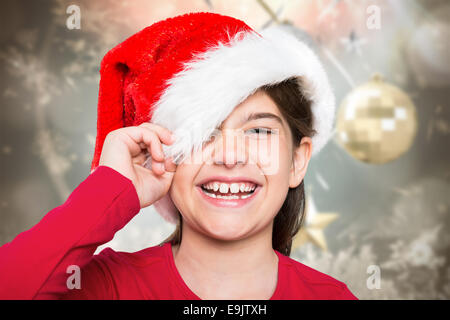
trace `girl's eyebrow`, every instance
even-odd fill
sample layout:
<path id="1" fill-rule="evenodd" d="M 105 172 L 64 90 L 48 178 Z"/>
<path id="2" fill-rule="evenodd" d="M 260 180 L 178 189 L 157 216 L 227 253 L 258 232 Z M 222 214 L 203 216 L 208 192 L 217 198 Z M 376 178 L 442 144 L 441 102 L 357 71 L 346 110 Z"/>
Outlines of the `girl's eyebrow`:
<path id="1" fill-rule="evenodd" d="M 262 113 L 251 113 L 244 122 L 248 122 L 254 120 L 265 118 L 274 119 L 280 123 L 281 126 L 283 123 L 281 118 L 274 114 L 272 113 L 264 112 Z"/>
<path id="2" fill-rule="evenodd" d="M 269 119 L 273 119 L 277 121 L 281 125 L 283 125 L 282 119 L 278 116 L 272 113 L 266 112 L 262 112 L 260 113 L 250 113 L 248 117 L 245 119 L 244 117 L 241 121 L 241 124 L 243 124 L 247 122 L 259 119 L 265 119 L 263 118 Z M 223 125 L 223 123 L 217 128 L 220 130 L 222 129 Z"/>

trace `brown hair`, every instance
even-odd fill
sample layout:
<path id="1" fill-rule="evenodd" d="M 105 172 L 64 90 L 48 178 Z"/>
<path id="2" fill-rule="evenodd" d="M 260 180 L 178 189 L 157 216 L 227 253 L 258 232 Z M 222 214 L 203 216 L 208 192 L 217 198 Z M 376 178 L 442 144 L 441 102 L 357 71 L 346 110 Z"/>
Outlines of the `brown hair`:
<path id="1" fill-rule="evenodd" d="M 278 107 L 281 113 L 287 122 L 291 131 L 294 149 L 300 145 L 301 139 L 305 136 L 312 137 L 316 132 L 313 128 L 313 116 L 311 108 L 311 101 L 306 98 L 302 93 L 305 88 L 301 78 L 292 77 L 275 84 L 264 85 L 255 91 L 262 91 L 269 95 Z M 289 256 L 291 252 L 292 240 L 299 230 L 304 220 L 305 204 L 304 179 L 296 188 L 289 188 L 285 201 L 274 219 L 272 241 L 273 248 L 284 255 Z M 180 213 L 178 212 L 179 219 L 175 231 L 159 245 L 170 242 L 174 245 L 181 243 L 182 229 L 182 218 Z"/>

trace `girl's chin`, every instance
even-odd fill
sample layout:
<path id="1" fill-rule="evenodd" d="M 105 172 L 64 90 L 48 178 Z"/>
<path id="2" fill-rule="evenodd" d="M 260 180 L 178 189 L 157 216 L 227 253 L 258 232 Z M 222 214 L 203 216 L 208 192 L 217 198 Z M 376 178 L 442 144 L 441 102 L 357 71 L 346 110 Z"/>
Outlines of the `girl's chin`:
<path id="1" fill-rule="evenodd" d="M 231 233 L 225 233 L 209 232 L 208 235 L 211 239 L 213 239 L 217 241 L 221 241 L 228 242 L 240 240 L 246 237 L 244 236 L 246 235 Z"/>
<path id="2" fill-rule="evenodd" d="M 204 231 L 208 236 L 217 240 L 222 240 L 227 241 L 238 240 L 242 238 L 246 235 L 248 231 L 248 227 L 246 224 L 244 229 L 242 222 L 232 223 L 228 221 L 215 221 L 213 222 L 208 222 L 204 228 Z"/>

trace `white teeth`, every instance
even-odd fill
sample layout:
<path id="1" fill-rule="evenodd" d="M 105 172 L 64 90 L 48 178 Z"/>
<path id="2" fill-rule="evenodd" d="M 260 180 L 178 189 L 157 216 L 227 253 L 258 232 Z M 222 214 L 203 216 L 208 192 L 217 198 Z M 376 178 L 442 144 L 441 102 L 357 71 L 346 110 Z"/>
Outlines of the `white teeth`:
<path id="1" fill-rule="evenodd" d="M 221 183 L 220 186 L 219 190 L 221 194 L 222 193 L 228 193 L 228 185 L 224 183 Z"/>
<path id="2" fill-rule="evenodd" d="M 249 185 L 246 183 L 232 183 L 230 184 L 226 183 L 215 182 L 211 182 L 201 186 L 205 189 L 210 190 L 214 190 L 214 192 L 227 193 L 249 192 L 253 191 L 256 187 L 256 185 Z"/>
<path id="3" fill-rule="evenodd" d="M 205 192 L 207 195 L 213 198 L 216 198 L 216 195 L 212 193 L 209 193 Z M 218 195 L 217 197 L 219 197 Z"/>
<path id="4" fill-rule="evenodd" d="M 247 186 L 244 188 L 244 192 L 249 192 L 254 190 L 255 188 L 255 186 Z"/>
<path id="5" fill-rule="evenodd" d="M 238 183 L 232 183 L 230 186 L 230 192 L 233 193 L 238 193 L 239 191 L 239 187 Z"/>
<path id="6" fill-rule="evenodd" d="M 234 195 L 228 196 L 217 195 L 217 198 L 222 199 L 239 199 L 239 196 Z"/>
<path id="7" fill-rule="evenodd" d="M 229 196 L 221 195 L 216 195 L 212 193 L 210 193 L 202 189 L 202 193 L 203 192 L 208 196 L 213 198 L 224 199 L 245 199 L 251 196 L 253 194 L 244 195 L 240 196 L 234 195 Z"/>

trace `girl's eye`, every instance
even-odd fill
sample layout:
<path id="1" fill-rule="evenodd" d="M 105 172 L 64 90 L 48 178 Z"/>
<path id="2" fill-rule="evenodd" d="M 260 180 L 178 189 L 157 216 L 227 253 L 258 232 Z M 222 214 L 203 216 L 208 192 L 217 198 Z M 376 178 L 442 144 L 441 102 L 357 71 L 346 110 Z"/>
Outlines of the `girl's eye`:
<path id="1" fill-rule="evenodd" d="M 266 128 L 252 128 L 254 129 L 250 129 L 246 131 L 252 133 L 250 134 L 265 135 L 271 134 L 274 132 L 270 129 Z"/>

